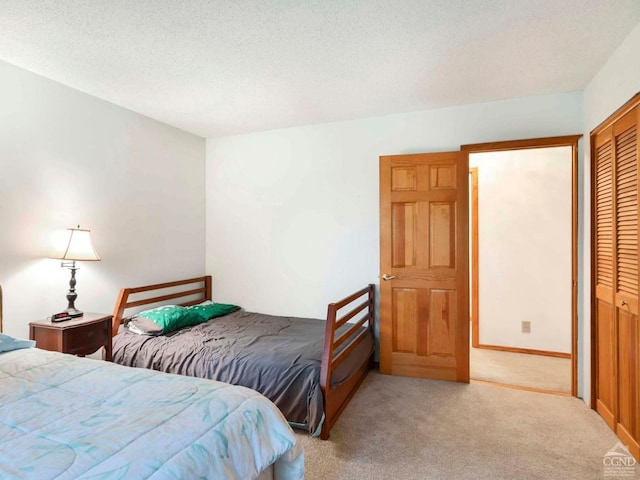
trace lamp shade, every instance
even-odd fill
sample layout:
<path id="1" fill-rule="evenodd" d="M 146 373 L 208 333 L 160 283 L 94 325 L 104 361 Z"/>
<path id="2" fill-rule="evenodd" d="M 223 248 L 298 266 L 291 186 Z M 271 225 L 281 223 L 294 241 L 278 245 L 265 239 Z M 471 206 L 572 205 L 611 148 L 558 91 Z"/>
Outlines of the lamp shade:
<path id="1" fill-rule="evenodd" d="M 67 229 L 66 243 L 61 245 L 58 250 L 51 255 L 51 258 L 75 261 L 97 261 L 101 260 L 92 244 L 90 234 L 90 230 L 83 229 L 77 228 L 71 228 Z"/>

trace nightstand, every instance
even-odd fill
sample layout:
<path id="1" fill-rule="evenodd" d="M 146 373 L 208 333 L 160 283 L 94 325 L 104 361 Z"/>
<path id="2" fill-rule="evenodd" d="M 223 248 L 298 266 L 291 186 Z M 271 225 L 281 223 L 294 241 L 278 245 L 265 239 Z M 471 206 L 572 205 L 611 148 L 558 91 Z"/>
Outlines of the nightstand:
<path id="1" fill-rule="evenodd" d="M 91 354 L 104 347 L 103 358 L 108 361 L 112 361 L 112 315 L 85 312 L 83 316 L 60 322 L 52 322 L 48 319 L 29 323 L 30 339 L 36 341 L 36 347 L 47 350 L 84 356 Z"/>

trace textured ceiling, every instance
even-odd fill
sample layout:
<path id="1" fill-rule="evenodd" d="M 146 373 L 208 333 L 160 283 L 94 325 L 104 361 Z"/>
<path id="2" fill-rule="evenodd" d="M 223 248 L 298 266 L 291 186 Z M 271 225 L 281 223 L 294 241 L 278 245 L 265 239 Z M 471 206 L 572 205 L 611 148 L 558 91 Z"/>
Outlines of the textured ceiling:
<path id="1" fill-rule="evenodd" d="M 156 119 L 204 137 L 210 137 L 479 102 L 582 89 L 631 30 L 640 22 L 640 0 L 274 0 L 0 0 L 0 59 Z"/>

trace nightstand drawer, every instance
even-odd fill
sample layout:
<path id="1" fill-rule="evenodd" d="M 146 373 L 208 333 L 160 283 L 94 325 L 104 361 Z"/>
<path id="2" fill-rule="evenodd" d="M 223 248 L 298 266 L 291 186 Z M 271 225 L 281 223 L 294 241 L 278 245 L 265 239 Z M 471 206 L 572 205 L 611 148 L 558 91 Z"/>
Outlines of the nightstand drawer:
<path id="1" fill-rule="evenodd" d="M 96 351 L 104 345 L 106 339 L 110 339 L 110 332 L 107 325 L 103 322 L 83 326 L 72 329 L 67 333 L 65 351 L 72 354 L 87 355 Z"/>

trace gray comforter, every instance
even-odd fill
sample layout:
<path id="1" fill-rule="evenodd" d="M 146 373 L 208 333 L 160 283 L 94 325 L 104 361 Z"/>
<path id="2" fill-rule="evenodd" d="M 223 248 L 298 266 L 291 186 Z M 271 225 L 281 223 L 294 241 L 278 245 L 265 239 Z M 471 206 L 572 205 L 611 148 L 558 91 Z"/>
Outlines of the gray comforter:
<path id="1" fill-rule="evenodd" d="M 239 311 L 204 323 L 156 337 L 135 334 L 125 329 L 113 338 L 113 361 L 124 365 L 148 368 L 166 372 L 212 379 L 251 388 L 261 393 L 275 403 L 291 424 L 305 428 L 315 435 L 319 434 L 324 416 L 323 398 L 319 383 L 321 357 L 324 339 L 325 321 L 321 320 L 273 316 Z M 373 352 L 373 339 L 355 350 L 352 361 L 343 362 L 332 377 L 332 384 L 341 382 Z"/>

